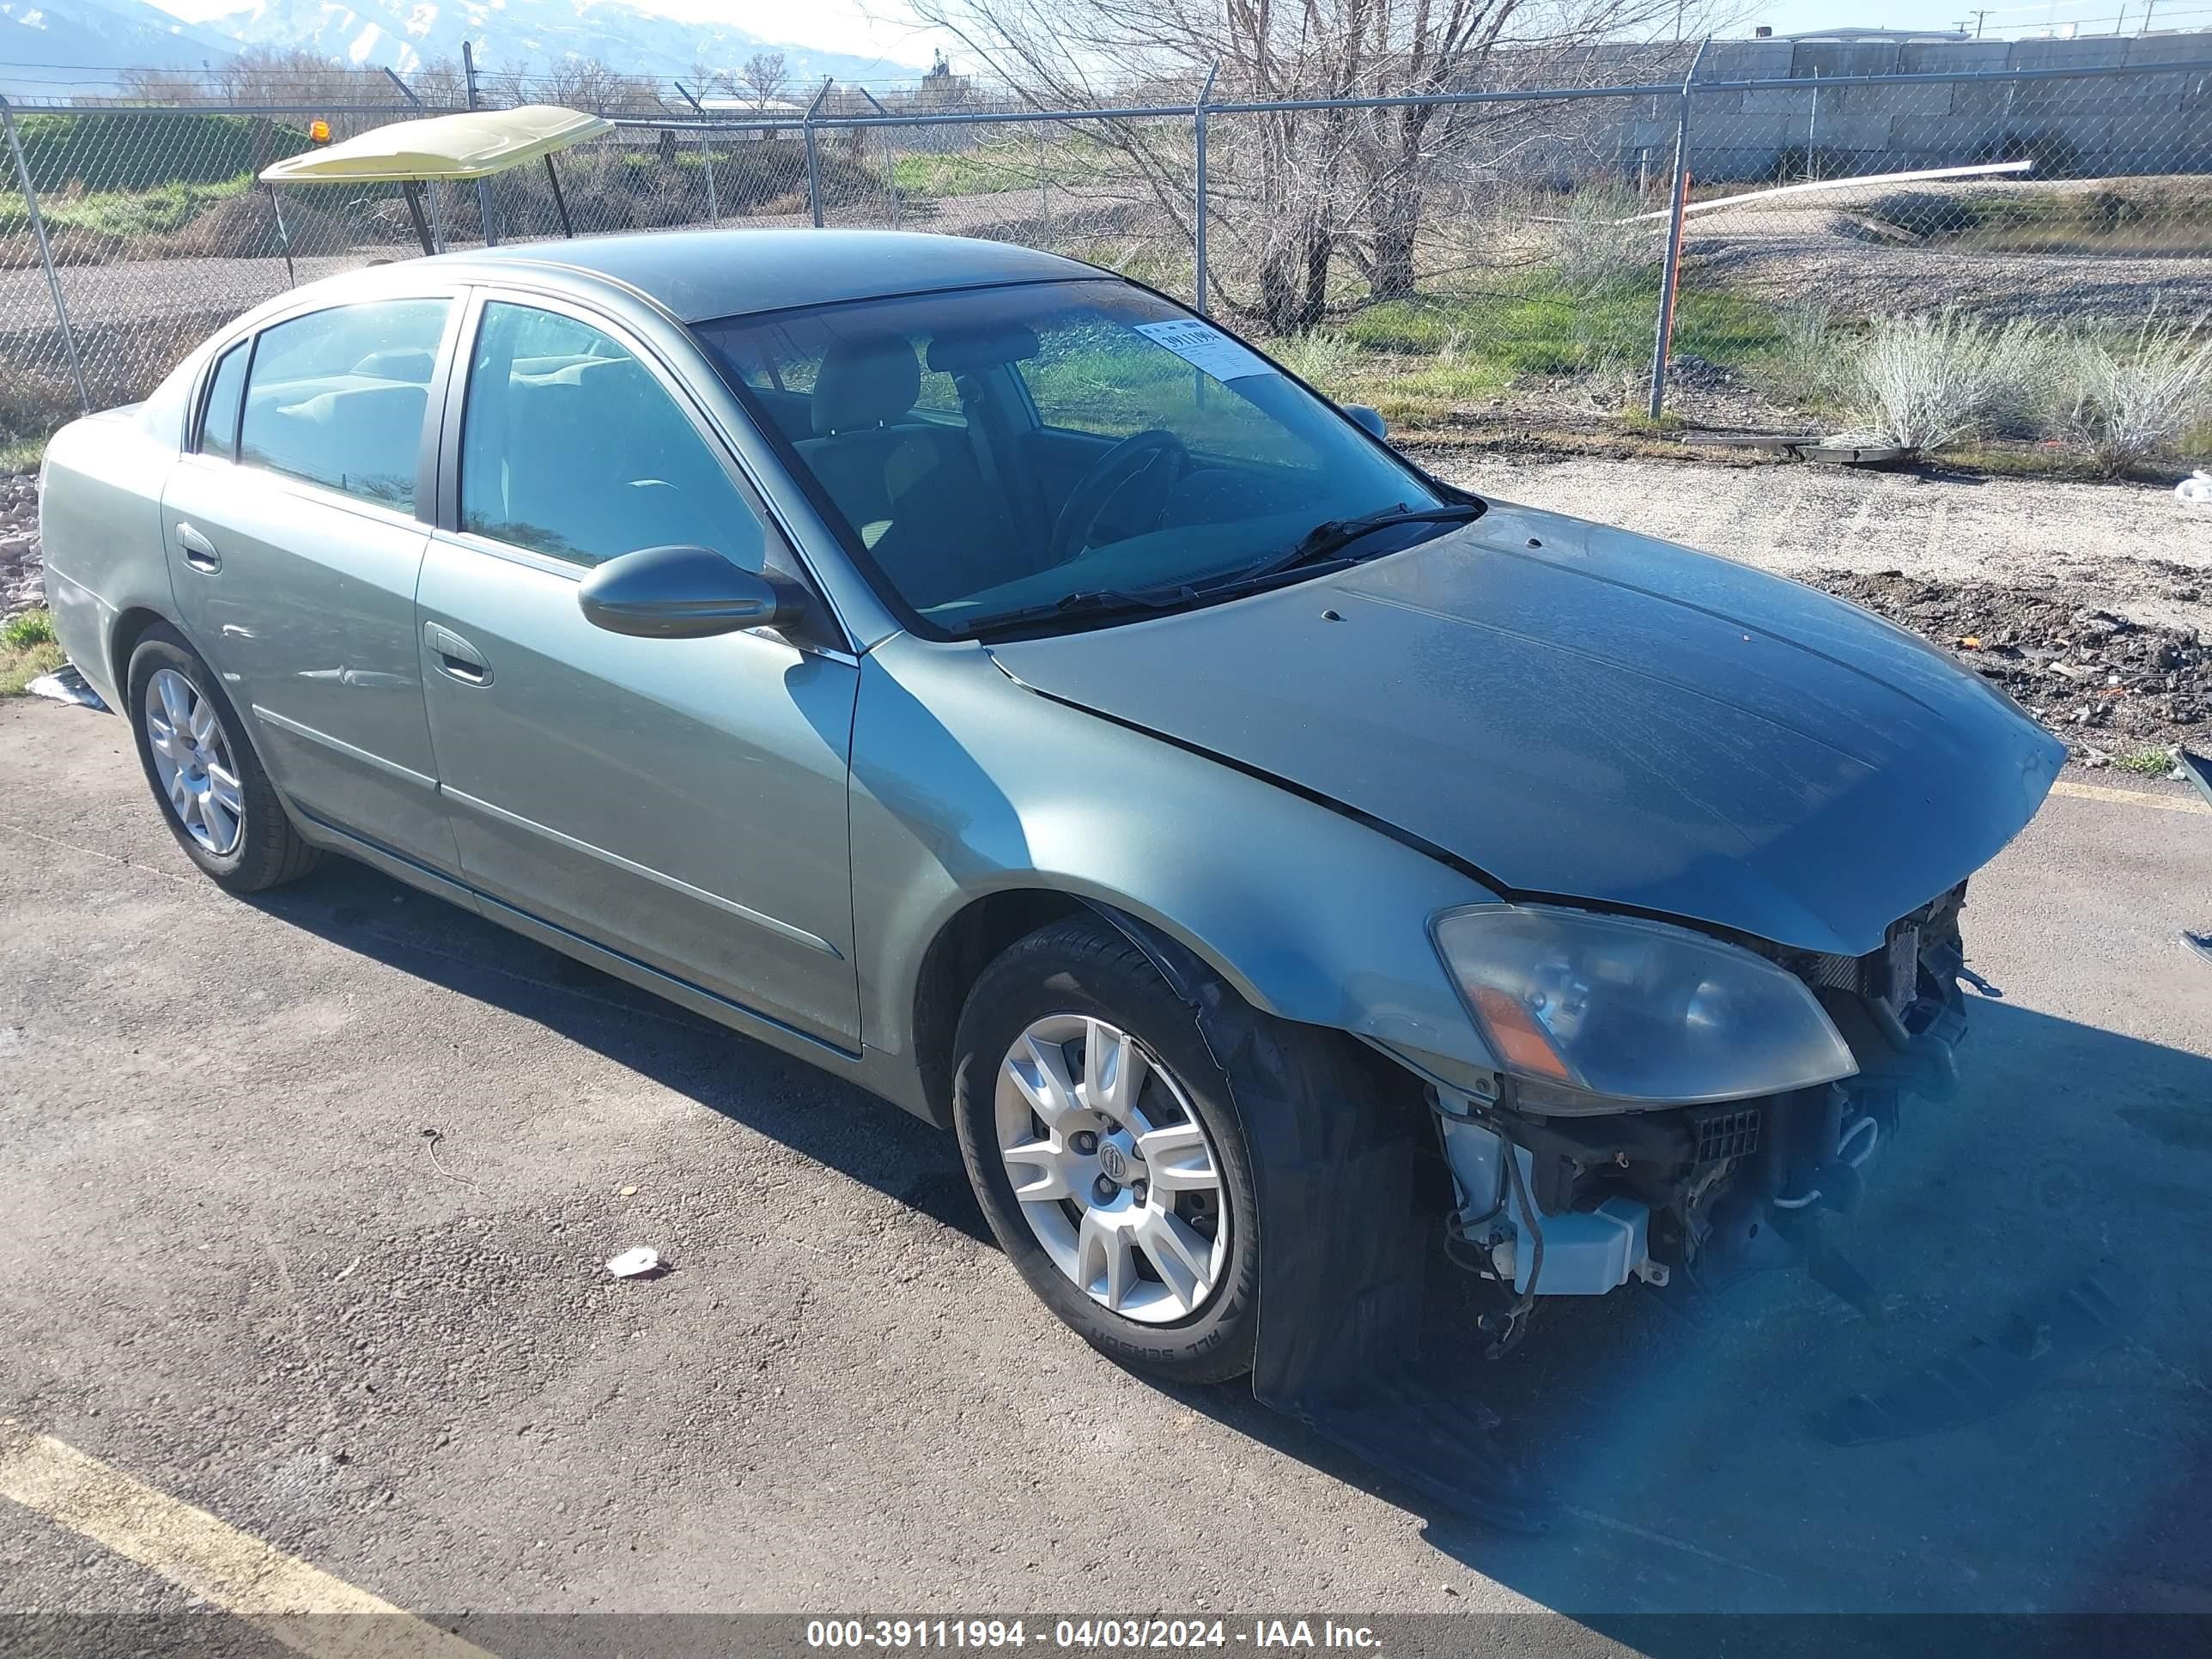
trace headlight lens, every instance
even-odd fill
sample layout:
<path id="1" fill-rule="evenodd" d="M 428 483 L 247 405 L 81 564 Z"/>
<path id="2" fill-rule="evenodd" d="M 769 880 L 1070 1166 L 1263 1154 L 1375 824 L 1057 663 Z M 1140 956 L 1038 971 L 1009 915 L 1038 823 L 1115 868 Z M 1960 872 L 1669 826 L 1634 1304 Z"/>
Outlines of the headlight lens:
<path id="1" fill-rule="evenodd" d="M 1661 923 L 1556 908 L 1491 905 L 1445 913 L 1432 924 L 1437 948 L 1503 1068 L 1527 1079 L 1623 1100 L 1689 1103 L 1784 1091 L 1851 1075 L 1856 1069 L 1849 1049 L 1805 984 L 1778 965 L 1741 948 Z"/>

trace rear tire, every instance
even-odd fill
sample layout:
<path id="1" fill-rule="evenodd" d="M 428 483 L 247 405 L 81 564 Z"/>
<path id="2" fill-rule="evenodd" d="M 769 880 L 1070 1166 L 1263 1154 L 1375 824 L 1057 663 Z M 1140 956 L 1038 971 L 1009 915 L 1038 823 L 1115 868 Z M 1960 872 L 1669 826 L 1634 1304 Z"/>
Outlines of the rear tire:
<path id="1" fill-rule="evenodd" d="M 142 637 L 131 656 L 126 678 L 126 705 L 142 765 L 163 821 L 187 856 L 216 884 L 238 895 L 260 891 L 299 878 L 319 863 L 320 853 L 299 836 L 246 735 L 242 724 L 213 672 L 179 634 L 158 623 Z"/>
<path id="2" fill-rule="evenodd" d="M 1054 923 L 1016 943 L 987 969 L 970 994 L 956 1036 L 953 1117 L 970 1181 L 999 1243 L 1030 1287 L 1071 1328 L 1110 1358 L 1164 1382 L 1194 1385 L 1227 1380 L 1251 1369 L 1256 1327 L 1261 1235 L 1250 1160 L 1226 1075 L 1214 1061 L 1191 1010 L 1137 949 L 1103 921 L 1088 915 Z"/>

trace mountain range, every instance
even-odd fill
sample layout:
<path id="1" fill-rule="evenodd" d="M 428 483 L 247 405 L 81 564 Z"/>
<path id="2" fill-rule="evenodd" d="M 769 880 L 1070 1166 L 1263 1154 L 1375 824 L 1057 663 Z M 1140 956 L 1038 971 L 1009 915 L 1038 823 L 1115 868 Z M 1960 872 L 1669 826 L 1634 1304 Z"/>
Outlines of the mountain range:
<path id="1" fill-rule="evenodd" d="M 90 90 L 105 70 L 216 67 L 246 46 L 300 48 L 351 66 L 410 73 L 430 60 L 458 58 L 462 40 L 471 41 L 479 65 L 489 69 L 542 72 L 569 61 L 595 59 L 613 70 L 663 78 L 736 70 L 757 51 L 781 52 L 793 88 L 829 76 L 845 81 L 903 80 L 921 74 L 917 66 L 768 40 L 735 27 L 682 21 L 607 0 L 267 0 L 188 25 L 143 0 L 0 0 L 0 91 L 23 96 L 67 97 L 72 81 Z"/>
<path id="2" fill-rule="evenodd" d="M 125 67 L 188 70 L 225 60 L 235 52 L 238 44 L 204 27 L 189 25 L 141 0 L 0 0 L 0 93 L 23 97 L 66 99 L 75 92 L 112 91 L 115 70 Z"/>

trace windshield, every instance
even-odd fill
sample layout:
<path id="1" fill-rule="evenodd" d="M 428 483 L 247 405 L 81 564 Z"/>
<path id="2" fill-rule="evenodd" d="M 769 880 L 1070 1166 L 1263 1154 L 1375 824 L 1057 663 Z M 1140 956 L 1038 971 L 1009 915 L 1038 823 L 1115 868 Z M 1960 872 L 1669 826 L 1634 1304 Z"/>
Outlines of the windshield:
<path id="1" fill-rule="evenodd" d="M 1319 399 L 1224 332 L 1166 301 L 1115 279 L 1097 279 L 861 301 L 708 323 L 696 330 L 861 562 L 929 634 L 964 635 L 1012 619 L 1087 611 L 1100 616 L 1206 598 L 1205 590 L 1255 572 L 1288 580 L 1297 549 L 1349 557 L 1324 531 L 1370 514 L 1437 508 L 1445 497 Z M 1360 556 L 1392 550 L 1447 527 L 1431 521 L 1389 524 L 1356 536 Z"/>

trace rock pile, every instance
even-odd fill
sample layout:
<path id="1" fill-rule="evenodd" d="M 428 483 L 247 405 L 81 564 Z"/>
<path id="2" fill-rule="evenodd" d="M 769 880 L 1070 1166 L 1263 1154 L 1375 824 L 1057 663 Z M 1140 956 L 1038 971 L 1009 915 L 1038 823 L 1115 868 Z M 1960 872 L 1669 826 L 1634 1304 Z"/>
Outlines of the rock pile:
<path id="1" fill-rule="evenodd" d="M 37 478 L 36 474 L 0 475 L 0 620 L 44 604 L 38 533 Z"/>
<path id="2" fill-rule="evenodd" d="M 2098 605 L 2093 595 L 2062 584 L 2034 588 L 1929 581 L 1894 571 L 1867 574 L 1825 570 L 1808 578 L 1814 584 L 1928 637 L 2003 688 L 2067 741 L 2075 757 L 2093 764 L 2182 743 L 2200 750 L 2212 744 L 2212 650 L 2197 630 L 2136 623 Z M 2195 600 L 2196 590 L 2175 588 L 2174 599 Z"/>

